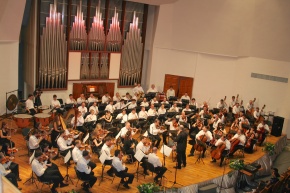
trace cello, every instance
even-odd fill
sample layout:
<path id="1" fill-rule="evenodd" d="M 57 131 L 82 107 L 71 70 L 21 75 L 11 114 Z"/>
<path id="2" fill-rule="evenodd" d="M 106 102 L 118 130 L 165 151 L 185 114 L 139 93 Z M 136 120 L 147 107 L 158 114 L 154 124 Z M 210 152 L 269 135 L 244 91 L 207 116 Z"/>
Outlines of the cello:
<path id="1" fill-rule="evenodd" d="M 211 152 L 212 159 L 213 157 L 215 160 L 219 160 L 221 157 L 222 153 L 225 149 L 226 147 L 225 143 L 221 143 L 223 144 L 218 145 L 216 149 Z"/>
<path id="2" fill-rule="evenodd" d="M 237 146 L 240 142 L 241 141 L 237 138 L 234 138 L 231 142 L 231 147 L 229 152 L 232 153 L 234 150 L 235 146 Z"/>
<path id="3" fill-rule="evenodd" d="M 207 140 L 207 138 L 205 134 L 203 136 L 202 134 L 199 138 L 198 140 L 197 138 L 197 142 L 198 143 L 194 144 L 194 149 L 197 151 L 202 151 L 206 148 L 205 143 Z"/>

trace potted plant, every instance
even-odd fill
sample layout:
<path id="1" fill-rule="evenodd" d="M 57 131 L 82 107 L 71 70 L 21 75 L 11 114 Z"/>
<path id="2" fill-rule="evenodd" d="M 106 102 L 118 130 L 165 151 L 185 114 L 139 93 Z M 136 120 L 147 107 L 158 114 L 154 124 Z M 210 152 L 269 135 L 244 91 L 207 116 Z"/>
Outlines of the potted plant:
<path id="1" fill-rule="evenodd" d="M 275 145 L 269 142 L 266 142 L 264 147 L 263 150 L 264 151 L 266 151 L 270 156 L 274 154 L 275 146 Z"/>
<path id="2" fill-rule="evenodd" d="M 235 170 L 239 170 L 243 169 L 245 165 L 244 164 L 244 160 L 237 159 L 235 160 L 231 160 L 229 165 L 230 167 L 231 168 Z"/>
<path id="3" fill-rule="evenodd" d="M 140 193 L 152 193 L 160 191 L 160 187 L 154 183 L 143 183 L 145 184 L 141 184 L 137 186 L 137 188 L 139 192 Z"/>

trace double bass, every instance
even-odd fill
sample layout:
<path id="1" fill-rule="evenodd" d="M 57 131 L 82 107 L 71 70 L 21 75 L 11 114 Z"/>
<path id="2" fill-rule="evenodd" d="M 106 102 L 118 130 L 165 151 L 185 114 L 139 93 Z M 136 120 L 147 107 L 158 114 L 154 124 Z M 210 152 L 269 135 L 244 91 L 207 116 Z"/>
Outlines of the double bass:
<path id="1" fill-rule="evenodd" d="M 234 150 L 235 146 L 237 146 L 240 142 L 241 141 L 237 138 L 234 138 L 231 142 L 231 147 L 229 152 L 232 153 Z"/>
<path id="2" fill-rule="evenodd" d="M 219 160 L 221 157 L 222 153 L 225 149 L 226 147 L 225 143 L 221 143 L 223 144 L 218 145 L 216 149 L 211 152 L 211 157 L 215 159 L 215 160 Z"/>

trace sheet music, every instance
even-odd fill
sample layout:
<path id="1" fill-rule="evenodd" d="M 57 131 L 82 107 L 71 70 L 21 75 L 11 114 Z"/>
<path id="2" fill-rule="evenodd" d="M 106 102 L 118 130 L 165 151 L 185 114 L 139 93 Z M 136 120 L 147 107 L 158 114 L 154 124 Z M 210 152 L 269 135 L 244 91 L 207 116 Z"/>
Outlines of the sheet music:
<path id="1" fill-rule="evenodd" d="M 34 149 L 33 153 L 29 159 L 29 164 L 31 164 L 34 158 L 35 152 L 35 151 Z"/>
<path id="2" fill-rule="evenodd" d="M 146 137 L 148 136 L 148 132 L 147 131 L 142 135 Z"/>
<path id="3" fill-rule="evenodd" d="M 108 157 L 106 153 L 102 153 L 100 157 L 99 158 L 100 161 L 103 165 L 104 163 L 107 158 Z"/>
<path id="4" fill-rule="evenodd" d="M 145 155 L 145 153 L 144 153 L 139 149 L 138 149 L 134 156 L 139 162 L 140 162 Z"/>
<path id="5" fill-rule="evenodd" d="M 161 149 L 160 150 L 161 153 L 168 157 L 169 157 L 172 151 L 172 148 L 171 148 L 166 145 L 162 145 Z"/>
<path id="6" fill-rule="evenodd" d="M 71 151 L 68 151 L 68 152 L 64 158 L 64 163 L 66 163 L 70 160 L 71 156 Z"/>
<path id="7" fill-rule="evenodd" d="M 86 142 L 89 137 L 89 132 L 83 140 L 83 144 Z"/>

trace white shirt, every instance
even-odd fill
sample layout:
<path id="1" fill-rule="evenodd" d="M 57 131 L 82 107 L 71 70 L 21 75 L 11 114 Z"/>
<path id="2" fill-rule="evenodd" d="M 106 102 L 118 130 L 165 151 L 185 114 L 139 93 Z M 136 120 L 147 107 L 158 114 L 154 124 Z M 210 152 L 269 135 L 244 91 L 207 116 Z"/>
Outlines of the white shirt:
<path id="1" fill-rule="evenodd" d="M 166 109 L 164 108 L 165 109 L 159 108 L 158 110 L 158 114 L 161 115 L 165 114 L 166 113 Z"/>
<path id="2" fill-rule="evenodd" d="M 77 125 L 75 126 L 82 126 L 84 123 L 84 119 L 81 115 L 80 117 L 77 117 Z M 71 123 L 74 127 L 75 119 L 75 115 L 71 120 Z"/>
<path id="3" fill-rule="evenodd" d="M 166 125 L 169 125 L 169 130 L 176 130 L 175 127 L 174 127 L 172 122 L 167 120 L 165 122 Z"/>
<path id="4" fill-rule="evenodd" d="M 123 127 L 120 131 L 120 136 L 124 138 L 126 134 L 128 131 L 129 130 L 125 127 Z M 136 133 L 137 132 L 131 131 L 132 136 L 134 136 Z"/>
<path id="5" fill-rule="evenodd" d="M 139 150 L 140 150 L 144 153 L 148 152 L 150 148 L 150 146 L 144 146 L 143 142 L 141 141 L 137 144 L 136 149 L 136 153 L 138 149 Z M 145 156 L 147 157 L 146 154 Z"/>
<path id="6" fill-rule="evenodd" d="M 113 101 L 119 102 L 121 99 L 121 97 L 113 96 Z"/>
<path id="7" fill-rule="evenodd" d="M 158 115 L 157 111 L 154 109 L 156 108 L 152 109 L 150 108 L 148 111 L 148 116 L 153 116 Z"/>
<path id="8" fill-rule="evenodd" d="M 175 90 L 173 89 L 168 89 L 166 93 L 167 98 L 174 97 L 175 97 Z"/>
<path id="9" fill-rule="evenodd" d="M 252 104 L 248 103 L 246 106 L 247 111 L 248 110 L 252 110 L 250 109 L 254 108 L 254 103 Z"/>
<path id="10" fill-rule="evenodd" d="M 142 87 L 141 86 L 139 87 L 137 86 L 133 88 L 133 92 L 135 95 L 135 93 L 139 94 L 140 93 L 144 93 L 144 91 Z"/>
<path id="11" fill-rule="evenodd" d="M 97 106 L 93 106 L 93 105 L 89 108 L 89 112 L 92 110 L 94 110 L 96 116 L 98 113 L 98 107 Z"/>
<path id="12" fill-rule="evenodd" d="M 77 163 L 76 168 L 79 172 L 84 172 L 82 173 L 90 174 L 91 172 L 91 168 L 87 165 L 87 161 L 84 157 L 80 157 L 82 158 L 79 158 Z"/>
<path id="13" fill-rule="evenodd" d="M 163 131 L 158 128 L 157 129 L 155 123 L 152 123 L 150 126 L 149 133 L 150 131 L 150 134 L 154 135 L 158 135 L 158 133 L 162 133 Z"/>
<path id="14" fill-rule="evenodd" d="M 146 101 L 147 102 L 142 101 L 140 105 L 141 106 L 148 107 L 149 105 L 150 104 Z"/>
<path id="15" fill-rule="evenodd" d="M 25 103 L 26 103 L 26 108 L 30 109 L 34 109 L 34 105 L 33 100 L 29 99 L 27 99 Z"/>
<path id="16" fill-rule="evenodd" d="M 113 105 L 109 104 L 108 104 L 105 109 L 105 110 L 110 112 L 113 113 L 115 109 L 115 107 Z"/>
<path id="17" fill-rule="evenodd" d="M 162 165 L 162 164 L 158 156 L 154 153 L 149 153 L 148 158 L 148 162 L 152 164 L 153 164 L 154 167 L 161 167 Z"/>
<path id="18" fill-rule="evenodd" d="M 51 106 L 54 108 L 58 106 L 58 108 L 61 106 L 59 101 L 56 99 L 57 100 L 52 100 L 51 102 Z"/>
<path id="19" fill-rule="evenodd" d="M 114 105 L 115 109 L 122 109 L 126 107 L 126 104 L 119 102 Z"/>
<path id="20" fill-rule="evenodd" d="M 29 149 L 32 149 L 30 150 L 35 149 L 39 148 L 39 140 L 38 139 L 35 135 L 31 135 L 29 138 Z"/>
<path id="21" fill-rule="evenodd" d="M 76 103 L 75 99 L 71 99 L 69 98 L 66 100 L 66 104 L 76 104 Z"/>
<path id="22" fill-rule="evenodd" d="M 189 107 L 188 109 L 184 108 L 182 111 L 182 112 L 187 111 L 191 111 L 191 109 Z"/>
<path id="23" fill-rule="evenodd" d="M 236 106 L 234 106 L 232 110 L 233 114 L 238 114 L 240 112 L 240 108 Z"/>
<path id="24" fill-rule="evenodd" d="M 5 166 L 4 165 L 0 163 L 0 173 L 2 176 L 6 176 L 7 174 L 11 173 L 11 170 L 6 170 Z M 3 190 L 3 192 L 4 192 L 4 191 Z"/>
<path id="25" fill-rule="evenodd" d="M 217 104 L 217 108 L 220 109 L 226 108 L 225 107 L 225 103 L 218 102 Z"/>
<path id="26" fill-rule="evenodd" d="M 245 135 L 241 134 L 241 135 L 236 134 L 232 137 L 233 139 L 238 138 L 240 141 L 239 145 L 245 146 L 244 145 L 246 141 L 246 139 Z"/>
<path id="27" fill-rule="evenodd" d="M 257 119 L 258 119 L 260 115 L 260 111 L 258 112 L 255 110 L 253 114 L 254 118 Z"/>
<path id="28" fill-rule="evenodd" d="M 226 144 L 225 143 L 226 147 L 225 150 L 229 150 L 231 146 L 230 140 L 229 142 L 226 138 L 225 141 L 222 141 L 221 137 L 220 140 L 219 138 L 215 144 L 215 146 L 218 146 L 221 142 L 225 142 Z"/>
<path id="29" fill-rule="evenodd" d="M 147 93 L 153 92 L 151 93 L 157 93 L 158 91 L 156 87 L 154 89 L 151 87 L 147 90 Z"/>
<path id="30" fill-rule="evenodd" d="M 135 95 L 131 98 L 137 101 L 138 99 L 136 95 Z"/>
<path id="31" fill-rule="evenodd" d="M 202 130 L 200 130 L 196 136 L 196 139 L 199 139 L 200 136 L 205 135 L 207 138 L 207 142 L 208 142 L 213 139 L 212 133 L 209 131 L 205 132 Z"/>
<path id="32" fill-rule="evenodd" d="M 177 107 L 172 106 L 169 110 L 171 112 L 179 112 L 179 108 Z"/>
<path id="33" fill-rule="evenodd" d="M 39 177 L 41 177 L 44 173 L 47 168 L 46 164 L 45 163 L 41 163 L 36 159 L 33 160 L 31 166 L 32 164 L 32 169 L 35 174 Z"/>
<path id="34" fill-rule="evenodd" d="M 67 142 L 61 135 L 57 140 L 57 144 L 59 148 L 60 151 L 64 151 L 72 147 L 73 146 L 69 146 L 68 147 Z"/>
<path id="35" fill-rule="evenodd" d="M 125 170 L 125 166 L 123 165 L 122 160 L 121 161 L 118 157 L 114 157 L 112 161 L 112 166 L 119 172 Z"/>
<path id="36" fill-rule="evenodd" d="M 72 151 L 72 157 L 75 163 L 77 163 L 79 159 L 80 159 L 84 156 L 82 156 L 82 152 L 79 148 L 75 146 Z"/>
<path id="37" fill-rule="evenodd" d="M 130 102 L 128 105 L 127 103 L 128 109 L 132 109 L 136 107 L 137 106 L 136 102 L 134 103 Z"/>
<path id="38" fill-rule="evenodd" d="M 84 98 L 79 97 L 78 99 L 77 97 L 77 103 L 80 104 L 83 102 L 87 103 L 86 102 L 88 101 Z"/>
<path id="39" fill-rule="evenodd" d="M 147 119 L 148 115 L 149 114 L 145 111 L 140 111 L 139 114 L 139 118 Z"/>
<path id="40" fill-rule="evenodd" d="M 87 122 L 96 121 L 97 119 L 96 115 L 95 114 L 91 115 L 93 114 L 89 114 L 89 116 L 88 114 L 85 120 L 85 122 Z"/>
<path id="41" fill-rule="evenodd" d="M 107 97 L 105 94 L 102 98 L 102 103 L 107 103 L 110 99 L 110 97 Z"/>
<path id="42" fill-rule="evenodd" d="M 264 124 L 260 123 L 259 124 L 257 127 L 257 130 L 260 131 L 262 127 L 263 128 L 264 126 L 264 129 L 268 131 L 269 133 L 270 131 L 269 126 L 266 124 L 262 125 Z"/>
<path id="43" fill-rule="evenodd" d="M 190 97 L 188 96 L 183 95 L 181 98 L 182 101 L 182 99 L 190 101 Z"/>
<path id="44" fill-rule="evenodd" d="M 87 111 L 87 107 L 85 107 L 79 106 L 78 109 L 82 114 L 83 117 Z"/>
<path id="45" fill-rule="evenodd" d="M 119 113 L 116 118 L 117 119 L 122 119 L 121 123 L 123 123 L 127 122 L 128 119 L 128 115 L 126 114 Z"/>
<path id="46" fill-rule="evenodd" d="M 213 128 L 217 129 L 218 125 L 221 121 L 222 120 L 218 118 L 218 120 L 213 122 Z"/>
<path id="47" fill-rule="evenodd" d="M 192 102 L 191 100 L 189 104 L 195 106 L 197 108 L 198 108 L 198 104 L 195 100 L 195 102 Z"/>
<path id="48" fill-rule="evenodd" d="M 97 102 L 97 99 L 94 97 L 89 97 L 88 100 L 89 103 Z"/>
<path id="49" fill-rule="evenodd" d="M 112 160 L 113 158 L 111 156 L 111 151 L 110 153 L 111 149 L 110 147 L 109 147 L 105 144 L 104 144 L 101 150 L 101 154 L 104 153 L 107 155 L 106 161 L 107 160 Z"/>
<path id="50" fill-rule="evenodd" d="M 136 113 L 133 114 L 132 111 L 130 114 L 129 112 L 128 119 L 128 120 L 137 119 L 138 119 L 138 114 Z"/>

